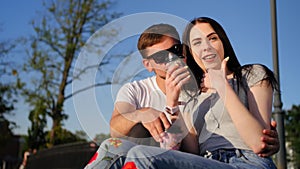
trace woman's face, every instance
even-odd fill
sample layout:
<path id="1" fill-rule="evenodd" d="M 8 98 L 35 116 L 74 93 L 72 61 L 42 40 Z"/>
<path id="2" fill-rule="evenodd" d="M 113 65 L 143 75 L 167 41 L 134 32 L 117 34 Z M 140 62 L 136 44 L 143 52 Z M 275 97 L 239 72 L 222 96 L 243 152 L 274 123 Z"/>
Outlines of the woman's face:
<path id="1" fill-rule="evenodd" d="M 221 63 L 224 58 L 224 49 L 223 44 L 221 40 L 218 35 L 209 23 L 198 23 L 191 29 L 190 34 L 190 38 L 191 52 L 197 64 L 205 71 L 208 69 L 220 69 L 221 67 Z"/>

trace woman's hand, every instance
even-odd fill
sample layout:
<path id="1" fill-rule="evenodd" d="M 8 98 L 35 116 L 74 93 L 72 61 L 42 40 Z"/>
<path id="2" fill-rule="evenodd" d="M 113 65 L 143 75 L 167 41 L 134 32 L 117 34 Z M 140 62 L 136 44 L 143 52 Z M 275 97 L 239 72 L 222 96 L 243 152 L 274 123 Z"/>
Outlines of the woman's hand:
<path id="1" fill-rule="evenodd" d="M 227 81 L 227 74 L 226 70 L 227 62 L 229 59 L 229 57 L 226 57 L 222 62 L 221 69 L 215 70 L 217 69 L 207 69 L 205 74 L 204 75 L 201 85 L 202 88 L 213 89 L 217 90 L 219 92 L 223 91 L 225 89 L 225 85 L 224 85 Z"/>

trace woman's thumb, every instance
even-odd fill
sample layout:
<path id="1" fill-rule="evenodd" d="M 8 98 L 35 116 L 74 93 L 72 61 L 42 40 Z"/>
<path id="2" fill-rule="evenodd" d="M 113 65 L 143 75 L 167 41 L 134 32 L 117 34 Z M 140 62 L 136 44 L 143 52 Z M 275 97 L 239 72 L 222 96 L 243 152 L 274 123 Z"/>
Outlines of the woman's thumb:
<path id="1" fill-rule="evenodd" d="M 226 57 L 222 62 L 221 68 L 225 73 L 226 71 L 226 69 L 227 63 L 229 59 L 229 57 Z"/>

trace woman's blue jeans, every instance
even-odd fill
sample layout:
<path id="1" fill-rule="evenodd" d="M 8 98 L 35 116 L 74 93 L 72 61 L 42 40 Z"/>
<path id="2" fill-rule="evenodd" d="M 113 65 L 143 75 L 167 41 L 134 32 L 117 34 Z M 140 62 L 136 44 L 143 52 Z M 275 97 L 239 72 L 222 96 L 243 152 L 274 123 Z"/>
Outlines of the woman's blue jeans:
<path id="1" fill-rule="evenodd" d="M 263 158 L 258 156 L 254 153 L 252 151 L 246 150 L 231 149 L 229 150 L 224 149 L 212 152 L 208 152 L 204 157 L 174 150 L 166 150 L 156 147 L 139 145 L 130 149 L 127 155 L 126 161 L 125 163 L 130 161 L 134 162 L 138 169 L 196 169 L 250 169 L 277 169 L 271 158 Z"/>

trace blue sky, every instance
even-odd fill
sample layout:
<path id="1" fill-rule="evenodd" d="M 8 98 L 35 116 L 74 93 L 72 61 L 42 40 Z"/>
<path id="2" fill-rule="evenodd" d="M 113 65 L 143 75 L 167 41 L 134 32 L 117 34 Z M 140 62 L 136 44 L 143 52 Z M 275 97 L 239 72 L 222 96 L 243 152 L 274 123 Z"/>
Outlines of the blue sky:
<path id="1" fill-rule="evenodd" d="M 272 55 L 270 5 L 270 0 L 253 0 L 249 1 L 237 0 L 187 0 L 183 1 L 177 0 L 168 1 L 156 0 L 118 0 L 112 10 L 124 13 L 123 16 L 127 16 L 133 14 L 148 12 L 154 12 L 170 14 L 184 19 L 189 20 L 199 16 L 208 16 L 213 18 L 222 24 L 228 35 L 237 54 L 239 60 L 242 64 L 253 63 L 263 63 L 273 70 Z M 280 82 L 282 94 L 283 109 L 289 109 L 293 104 L 300 105 L 300 90 L 298 89 L 300 82 L 298 72 L 300 63 L 299 46 L 300 33 L 295 31 L 300 29 L 300 25 L 299 21 L 300 13 L 299 7 L 300 1 L 296 0 L 288 0 L 284 1 L 277 1 L 278 46 L 280 71 Z M 0 21 L 2 30 L 0 32 L 0 40 L 12 39 L 21 36 L 25 36 L 33 32 L 29 22 L 38 17 L 37 11 L 44 11 L 40 1 L 28 0 L 24 1 L 20 0 L 2 0 L 0 3 Z M 101 101 L 96 117 L 83 117 L 89 114 L 83 115 L 77 112 L 72 100 L 66 102 L 65 108 L 70 118 L 65 122 L 65 126 L 72 131 L 79 130 L 85 130 L 91 138 L 98 133 L 108 133 L 108 121 L 113 108 L 113 100 L 115 93 L 111 93 L 112 89 L 108 86 L 97 90 L 98 95 L 96 99 Z M 8 117 L 20 126 L 15 132 L 25 134 L 30 123 L 28 120 L 28 107 L 21 102 L 16 107 L 15 116 Z M 136 42 L 134 39 L 130 47 L 135 50 Z"/>

